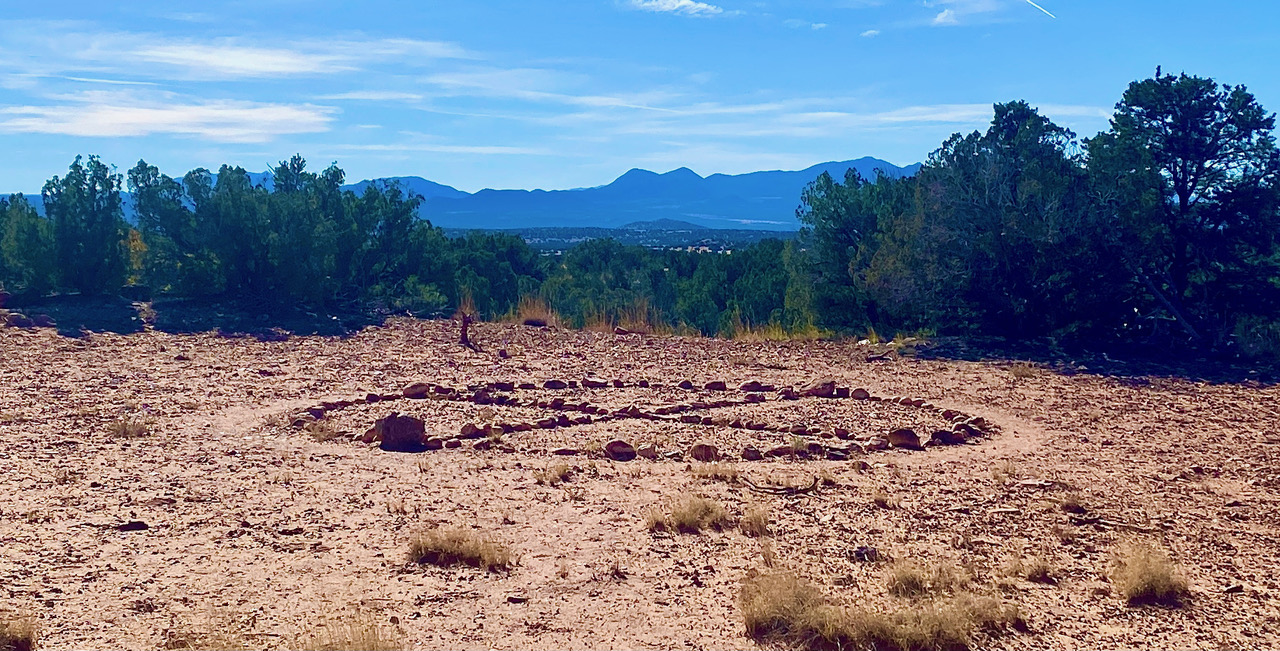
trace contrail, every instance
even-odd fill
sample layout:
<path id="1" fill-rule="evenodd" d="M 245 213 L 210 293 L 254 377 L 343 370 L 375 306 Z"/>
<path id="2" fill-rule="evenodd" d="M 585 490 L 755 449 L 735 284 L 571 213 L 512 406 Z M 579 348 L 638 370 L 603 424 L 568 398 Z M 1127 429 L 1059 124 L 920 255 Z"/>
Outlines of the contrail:
<path id="1" fill-rule="evenodd" d="M 1052 18 L 1056 19 L 1055 15 L 1047 10 L 1043 7 L 1032 0 L 1026 0 L 1027 3 L 1041 11 Z"/>

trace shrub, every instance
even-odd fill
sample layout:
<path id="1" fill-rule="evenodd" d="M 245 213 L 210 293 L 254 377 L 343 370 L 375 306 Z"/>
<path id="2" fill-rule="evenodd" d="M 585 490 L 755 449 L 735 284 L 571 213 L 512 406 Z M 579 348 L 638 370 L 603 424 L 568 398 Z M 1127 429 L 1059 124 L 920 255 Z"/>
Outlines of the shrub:
<path id="1" fill-rule="evenodd" d="M 669 512 L 664 514 L 657 511 L 650 512 L 647 518 L 647 526 L 650 531 L 677 531 L 683 533 L 698 533 L 707 528 L 721 530 L 730 524 L 730 518 L 723 506 L 699 496 L 687 496 L 678 500 L 672 507 Z"/>
<path id="2" fill-rule="evenodd" d="M 471 531 L 459 528 L 435 528 L 420 533 L 411 541 L 409 555 L 411 561 L 421 564 L 430 564 L 444 567 L 461 564 L 491 571 L 509 570 L 512 564 L 511 554 L 507 547 Z"/>
<path id="3" fill-rule="evenodd" d="M 150 423 L 145 420 L 126 416 L 111 423 L 108 427 L 108 435 L 112 438 L 123 438 L 130 439 L 143 438 L 149 435 Z"/>
<path id="4" fill-rule="evenodd" d="M 1025 624 L 1017 608 L 993 599 L 961 595 L 947 603 L 935 603 L 881 613 L 854 608 L 846 609 L 830 603 L 814 585 L 789 573 L 758 574 L 744 581 L 740 601 L 748 635 L 758 640 L 773 637 L 804 649 L 867 649 L 907 651 L 921 649 L 969 649 L 975 632 L 996 635 L 1009 628 L 1023 629 Z"/>
<path id="5" fill-rule="evenodd" d="M 926 565 L 910 561 L 896 561 L 889 569 L 886 581 L 889 592 L 895 596 L 913 598 L 952 592 L 968 583 L 968 577 L 952 566 L 939 563 Z"/>
<path id="6" fill-rule="evenodd" d="M 692 467 L 691 471 L 694 477 L 705 480 L 724 481 L 729 483 L 733 483 L 737 482 L 740 476 L 740 472 L 734 465 L 723 463 L 714 463 L 702 464 Z"/>
<path id="7" fill-rule="evenodd" d="M 37 634 L 32 620 L 27 618 L 18 619 L 0 619 L 0 651 L 33 651 L 37 646 Z"/>
<path id="8" fill-rule="evenodd" d="M 1131 544 L 1122 548 L 1116 557 L 1112 580 L 1122 595 L 1130 605 L 1154 604 L 1175 607 L 1180 606 L 1189 595 L 1189 586 L 1167 554 L 1147 544 Z"/>
<path id="9" fill-rule="evenodd" d="M 758 504 L 750 506 L 746 509 L 742 518 L 739 524 L 741 531 L 746 535 L 754 537 L 760 537 L 769 535 L 770 512 L 768 506 Z"/>

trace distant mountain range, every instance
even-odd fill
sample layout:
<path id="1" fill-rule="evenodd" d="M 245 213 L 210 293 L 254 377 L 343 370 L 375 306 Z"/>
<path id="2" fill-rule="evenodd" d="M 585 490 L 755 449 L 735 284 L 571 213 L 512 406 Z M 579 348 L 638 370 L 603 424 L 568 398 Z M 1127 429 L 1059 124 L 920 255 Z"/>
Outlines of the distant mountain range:
<path id="1" fill-rule="evenodd" d="M 661 174 L 634 168 L 607 185 L 575 190 L 481 190 L 473 194 L 413 176 L 360 182 L 350 187 L 358 191 L 371 182 L 399 182 L 402 188 L 425 197 L 421 215 L 436 225 L 448 228 L 503 229 L 534 227 L 625 227 L 641 222 L 656 222 L 662 227 L 686 228 L 697 227 L 794 231 L 801 226 L 795 216 L 803 188 L 825 171 L 840 181 L 850 167 L 869 180 L 875 178 L 877 169 L 893 178 L 916 173 L 920 164 L 900 167 L 876 158 L 867 157 L 851 161 L 822 163 L 799 171 L 765 171 L 736 175 L 714 174 L 703 178 L 686 167 Z M 666 219 L 685 223 L 676 225 L 664 224 Z M 654 224 L 646 224 L 642 228 L 653 230 Z"/>
<path id="2" fill-rule="evenodd" d="M 848 169 L 855 169 L 863 178 L 874 179 L 878 170 L 891 177 L 914 175 L 921 165 L 898 166 L 866 156 L 857 160 L 823 163 L 798 171 L 765 171 L 736 175 L 714 174 L 703 178 L 686 167 L 661 174 L 634 168 L 607 185 L 573 190 L 481 190 L 472 194 L 418 177 L 393 177 L 361 181 L 344 187 L 359 193 L 369 184 L 398 183 L 403 190 L 424 197 L 421 216 L 441 228 L 486 230 L 549 227 L 638 228 L 644 230 L 708 228 L 790 231 L 801 227 L 795 215 L 803 188 L 825 172 L 840 181 Z M 253 183 L 271 187 L 271 174 L 252 173 Z M 132 200 L 125 198 L 127 217 L 131 218 Z M 30 197 L 39 203 L 38 193 Z"/>

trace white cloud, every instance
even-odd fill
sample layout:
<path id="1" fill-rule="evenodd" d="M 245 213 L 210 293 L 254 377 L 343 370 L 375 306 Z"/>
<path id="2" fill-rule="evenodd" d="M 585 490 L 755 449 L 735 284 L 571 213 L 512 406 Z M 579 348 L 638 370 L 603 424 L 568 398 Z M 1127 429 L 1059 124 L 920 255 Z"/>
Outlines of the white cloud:
<path id="1" fill-rule="evenodd" d="M 630 7 L 646 11 L 664 13 L 675 13 L 693 16 L 709 16 L 723 13 L 724 9 L 718 6 L 694 0 L 630 0 Z"/>
<path id="2" fill-rule="evenodd" d="M 349 92 L 316 96 L 316 100 L 339 101 L 357 101 L 386 102 L 405 101 L 409 102 L 422 100 L 425 96 L 421 94 L 393 91 L 374 91 L 353 91 Z"/>
<path id="3" fill-rule="evenodd" d="M 306 104 L 286 104 L 223 100 L 202 100 L 178 98 L 168 93 L 154 97 L 142 97 L 128 93 L 113 93 L 96 91 L 77 94 L 66 98 L 63 104 L 0 107 L 0 132 L 54 134 L 87 137 L 131 137 L 161 134 L 195 137 L 222 142 L 264 142 L 281 135 L 323 132 L 328 130 L 334 118 L 334 109 Z"/>
<path id="4" fill-rule="evenodd" d="M 805 28 L 813 30 L 820 30 L 829 26 L 825 23 L 817 23 L 799 19 L 789 19 L 782 22 L 784 25 L 793 29 L 800 29 Z"/>
<path id="5" fill-rule="evenodd" d="M 375 63 L 394 62 L 405 67 L 444 59 L 467 59 L 473 56 L 455 43 L 403 38 L 372 38 L 282 39 L 274 37 L 250 38 L 180 38 L 156 33 L 96 30 L 91 26 L 33 21 L 17 21 L 0 25 L 0 61 L 23 73 L 44 76 L 67 74 L 101 77 L 108 73 L 163 80 L 214 80 L 316 76 L 369 69 Z"/>
<path id="6" fill-rule="evenodd" d="M 861 33 L 860 36 L 866 38 L 872 38 L 878 36 L 881 32 L 876 29 L 870 29 Z"/>
<path id="7" fill-rule="evenodd" d="M 938 26 L 953 25 L 959 24 L 955 11 L 951 9 L 945 9 L 936 15 L 932 21 L 932 25 Z"/>

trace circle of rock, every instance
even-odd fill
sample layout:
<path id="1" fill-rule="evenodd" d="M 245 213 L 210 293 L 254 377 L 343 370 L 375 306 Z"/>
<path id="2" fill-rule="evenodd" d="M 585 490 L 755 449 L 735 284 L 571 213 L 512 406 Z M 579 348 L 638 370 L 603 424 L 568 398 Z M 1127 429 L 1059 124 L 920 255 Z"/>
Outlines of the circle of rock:
<path id="1" fill-rule="evenodd" d="M 455 437 L 428 436 L 423 420 L 394 413 L 375 422 L 358 440 L 388 451 L 415 452 L 461 447 L 463 440 L 473 440 L 472 449 L 516 452 L 515 448 L 501 441 L 503 435 L 540 429 L 545 430 L 632 419 L 708 425 L 755 431 L 768 431 L 791 435 L 794 441 L 764 451 L 748 445 L 740 452 L 743 461 L 758 461 L 771 458 L 787 458 L 847 460 L 854 455 L 890 449 L 922 450 L 929 446 L 966 444 L 991 435 L 995 428 L 981 417 L 935 405 L 921 398 L 873 395 L 867 389 L 843 387 L 831 379 L 816 380 L 801 388 L 779 387 L 755 381 L 746 382 L 734 390 L 721 381 L 705 382 L 701 387 L 686 379 L 676 387 L 724 394 L 723 399 L 657 406 L 648 410 L 633 406 L 610 410 L 584 401 L 569 401 L 562 397 L 521 399 L 508 394 L 517 390 L 553 393 L 569 389 L 663 388 L 662 384 L 642 380 L 631 386 L 620 379 L 585 378 L 582 382 L 550 379 L 541 385 L 499 381 L 460 389 L 428 382 L 412 383 L 396 393 L 370 394 L 347 400 L 325 401 L 297 413 L 291 425 L 301 429 L 333 412 L 359 405 L 404 400 L 443 400 L 487 405 L 543 408 L 560 413 L 536 421 L 500 422 L 486 425 L 464 424 Z M 809 399 L 854 400 L 895 404 L 932 411 L 950 424 L 950 428 L 935 430 L 924 437 L 910 428 L 896 428 L 884 434 L 857 438 L 846 429 L 804 425 L 776 426 L 750 420 L 719 418 L 703 414 L 717 409 L 767 402 L 769 393 L 778 401 Z M 652 444 L 635 449 L 627 441 L 613 440 L 603 446 L 602 455 L 622 462 L 636 458 L 715 461 L 725 457 L 713 444 L 698 442 L 685 451 L 659 452 Z M 559 448 L 551 454 L 570 456 L 585 453 L 577 448 Z M 839 439 L 840 443 L 822 442 L 831 438 Z"/>

